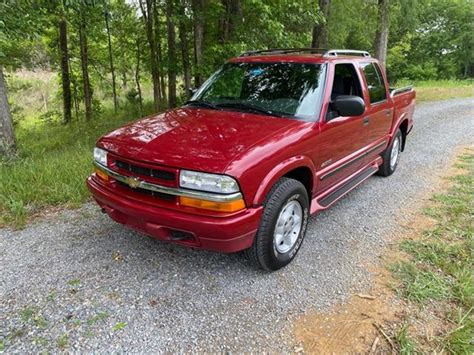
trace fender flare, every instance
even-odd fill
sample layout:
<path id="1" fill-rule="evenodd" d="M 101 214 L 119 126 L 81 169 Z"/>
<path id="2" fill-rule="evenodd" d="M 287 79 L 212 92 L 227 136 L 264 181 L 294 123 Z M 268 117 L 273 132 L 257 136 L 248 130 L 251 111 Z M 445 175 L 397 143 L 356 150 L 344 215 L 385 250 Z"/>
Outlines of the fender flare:
<path id="1" fill-rule="evenodd" d="M 257 206 L 262 204 L 266 196 L 276 182 L 283 176 L 289 172 L 295 169 L 300 168 L 308 168 L 311 172 L 313 181 L 315 174 L 315 169 L 313 161 L 309 157 L 299 155 L 301 156 L 295 156 L 287 159 L 277 165 L 265 176 L 255 194 L 253 201 L 253 205 Z M 311 202 L 312 196 L 308 196 L 308 197 Z M 313 188 L 314 190 L 314 183 Z"/>
<path id="2" fill-rule="evenodd" d="M 396 133 L 400 128 L 405 121 L 406 121 L 408 126 L 409 122 L 409 118 L 406 113 L 403 113 L 398 119 L 391 132 L 390 133 L 390 139 L 389 143 L 390 145 Z M 406 140 L 406 135 L 402 130 L 402 144 L 401 151 L 404 151 Z"/>

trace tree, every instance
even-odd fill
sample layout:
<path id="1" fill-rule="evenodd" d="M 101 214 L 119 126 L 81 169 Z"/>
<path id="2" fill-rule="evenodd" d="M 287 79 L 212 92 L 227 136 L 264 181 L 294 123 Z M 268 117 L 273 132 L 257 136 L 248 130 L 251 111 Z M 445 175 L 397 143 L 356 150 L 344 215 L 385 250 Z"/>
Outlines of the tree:
<path id="1" fill-rule="evenodd" d="M 240 22 L 243 14 L 242 11 L 241 0 L 221 0 L 222 4 L 224 8 L 224 13 L 220 20 L 221 42 L 226 43 L 233 35 L 236 29 L 238 22 Z"/>
<path id="2" fill-rule="evenodd" d="M 63 123 L 69 123 L 71 120 L 71 90 L 69 64 L 68 42 L 67 29 L 67 22 L 64 15 L 60 17 L 58 26 L 59 30 L 59 46 L 61 61 L 60 59 L 61 73 L 62 94 L 63 102 Z"/>
<path id="3" fill-rule="evenodd" d="M 166 83 L 165 74 L 162 45 L 162 34 L 163 32 L 161 28 L 161 19 L 160 8 L 159 4 L 162 4 L 157 0 L 153 0 L 155 9 L 154 14 L 154 25 L 155 39 L 157 44 L 156 48 L 157 52 L 156 54 L 158 66 L 158 73 L 160 78 L 161 98 L 162 101 L 167 102 Z"/>
<path id="4" fill-rule="evenodd" d="M 185 97 L 188 98 L 190 93 L 191 85 L 191 69 L 190 67 L 189 56 L 188 39 L 185 12 L 186 5 L 185 0 L 181 0 L 181 3 L 179 7 L 179 32 L 182 61 L 183 70 L 184 84 Z"/>
<path id="5" fill-rule="evenodd" d="M 166 0 L 166 14 L 167 30 L 168 52 L 168 107 L 172 108 L 176 106 L 176 55 L 175 32 L 175 27 L 173 19 L 173 13 L 174 9 L 173 2 L 175 0 Z"/>
<path id="6" fill-rule="evenodd" d="M 135 79 L 137 88 L 138 98 L 140 116 L 144 115 L 143 114 L 143 102 L 141 86 L 140 81 L 140 68 L 141 46 L 140 44 L 141 40 L 137 35 L 136 44 L 136 58 L 135 75 Z"/>
<path id="7" fill-rule="evenodd" d="M 116 81 L 114 64 L 113 57 L 111 38 L 110 30 L 109 21 L 110 14 L 107 6 L 105 2 L 104 12 L 105 22 L 108 42 L 108 46 L 109 62 L 112 79 L 113 103 L 114 101 L 114 111 L 117 112 L 118 108 L 118 101 L 116 91 Z"/>
<path id="8" fill-rule="evenodd" d="M 16 146 L 11 113 L 7 97 L 7 90 L 3 72 L 3 67 L 4 66 L 0 65 L 0 156 L 12 157 L 16 149 Z"/>
<path id="9" fill-rule="evenodd" d="M 379 19 L 376 33 L 374 46 L 375 50 L 375 56 L 384 66 L 386 65 L 387 53 L 388 40 L 389 30 L 389 0 L 378 0 L 378 15 Z"/>
<path id="10" fill-rule="evenodd" d="M 194 18 L 194 52 L 195 82 L 195 86 L 198 87 L 201 85 L 203 80 L 202 75 L 203 53 L 204 29 L 204 0 L 193 0 L 192 3 Z"/>
<path id="11" fill-rule="evenodd" d="M 89 76 L 88 59 L 88 48 L 87 44 L 86 23 L 85 14 L 82 8 L 80 14 L 79 32 L 80 42 L 80 52 L 82 75 L 83 88 L 85 111 L 85 116 L 86 120 L 90 120 L 92 117 L 92 94 Z"/>
<path id="12" fill-rule="evenodd" d="M 322 21 L 318 21 L 318 23 L 313 26 L 311 48 L 328 48 L 328 36 L 327 21 L 329 14 L 330 4 L 331 0 L 319 0 L 319 8 L 322 14 Z"/>
<path id="13" fill-rule="evenodd" d="M 148 42 L 149 48 L 149 55 L 151 70 L 152 77 L 153 91 L 154 107 L 156 111 L 160 111 L 160 103 L 162 94 L 160 87 L 160 74 L 158 69 L 157 56 L 157 52 L 155 35 L 154 28 L 154 4 L 152 0 L 139 0 L 141 10 L 143 19 Z"/>

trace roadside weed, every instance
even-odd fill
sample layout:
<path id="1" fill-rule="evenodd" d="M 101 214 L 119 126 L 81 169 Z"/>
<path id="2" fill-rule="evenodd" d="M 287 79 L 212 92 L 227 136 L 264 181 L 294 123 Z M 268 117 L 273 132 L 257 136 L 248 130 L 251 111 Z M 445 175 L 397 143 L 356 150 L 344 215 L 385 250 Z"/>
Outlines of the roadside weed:
<path id="1" fill-rule="evenodd" d="M 119 322 L 115 324 L 112 328 L 113 331 L 118 331 L 124 329 L 127 325 L 127 323 L 125 322 Z"/>
<path id="2" fill-rule="evenodd" d="M 103 312 L 99 312 L 95 315 L 91 317 L 87 320 L 87 324 L 90 326 L 101 320 L 105 319 L 109 317 L 109 315 L 107 312 L 101 311 Z"/>
<path id="3" fill-rule="evenodd" d="M 416 348 L 416 344 L 412 338 L 411 338 L 408 333 L 409 325 L 406 321 L 395 335 L 395 339 L 399 347 L 399 350 L 398 348 L 400 354 L 405 355 L 412 354 Z"/>
<path id="4" fill-rule="evenodd" d="M 67 347 L 68 343 L 68 334 L 62 334 L 57 340 L 57 344 L 58 348 L 63 349 L 65 349 Z"/>

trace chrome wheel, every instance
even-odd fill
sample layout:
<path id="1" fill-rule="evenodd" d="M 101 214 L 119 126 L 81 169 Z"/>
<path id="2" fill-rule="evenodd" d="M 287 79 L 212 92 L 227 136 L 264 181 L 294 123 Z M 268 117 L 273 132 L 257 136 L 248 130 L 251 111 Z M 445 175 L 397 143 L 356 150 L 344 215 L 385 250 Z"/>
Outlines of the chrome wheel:
<path id="1" fill-rule="evenodd" d="M 399 155 L 401 149 L 400 138 L 397 136 L 394 141 L 392 147 L 390 155 L 390 168 L 393 170 L 397 164 L 398 163 Z"/>
<path id="2" fill-rule="evenodd" d="M 297 240 L 301 230 L 303 217 L 303 210 L 301 205 L 298 201 L 294 200 L 287 203 L 282 209 L 277 220 L 274 233 L 274 246 L 277 251 L 282 254 L 287 253 L 293 247 Z"/>

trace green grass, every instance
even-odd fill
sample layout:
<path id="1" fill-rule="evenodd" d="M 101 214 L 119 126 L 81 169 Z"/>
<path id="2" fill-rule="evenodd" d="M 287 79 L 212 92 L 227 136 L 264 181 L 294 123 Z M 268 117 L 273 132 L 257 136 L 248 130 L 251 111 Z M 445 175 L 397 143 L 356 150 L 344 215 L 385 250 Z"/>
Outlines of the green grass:
<path id="1" fill-rule="evenodd" d="M 398 345 L 398 347 L 399 353 L 403 355 L 408 354 L 412 354 L 415 350 L 417 345 L 415 341 L 410 337 L 409 332 L 409 324 L 405 322 L 400 328 L 396 334 L 395 335 L 395 339 Z"/>
<path id="2" fill-rule="evenodd" d="M 115 324 L 112 328 L 113 331 L 118 331 L 124 329 L 127 325 L 127 323 L 125 322 L 119 322 Z"/>
<path id="3" fill-rule="evenodd" d="M 474 246 L 473 237 L 474 233 L 473 222 L 474 213 L 473 198 L 473 154 L 464 154 L 457 165 L 462 173 L 451 178 L 453 185 L 447 193 L 435 195 L 432 200 L 434 204 L 425 213 L 436 220 L 435 226 L 424 232 L 420 239 L 412 240 L 406 240 L 400 243 L 400 249 L 408 254 L 409 258 L 391 265 L 390 268 L 398 281 L 397 289 L 402 297 L 413 303 L 417 304 L 428 312 L 433 307 L 437 307 L 437 311 L 445 310 L 444 321 L 450 325 L 450 330 L 441 335 L 436 339 L 437 345 L 445 351 L 455 353 L 472 353 L 474 348 L 471 342 L 472 333 L 474 329 L 474 322 L 472 315 L 474 304 L 474 285 L 472 274 L 474 267 L 473 254 Z M 400 329 L 399 333 L 407 333 L 394 337 L 401 348 L 409 336 L 408 328 Z M 409 352 L 414 352 L 416 348 L 412 348 Z"/>
<path id="4" fill-rule="evenodd" d="M 92 150 L 97 139 L 102 135 L 132 120 L 139 118 L 137 112 L 123 112 L 116 114 L 108 110 L 90 122 L 74 122 L 67 126 L 57 123 L 41 123 L 31 119 L 25 120 L 17 127 L 16 132 L 18 144 L 18 157 L 8 162 L 0 162 L 0 225 L 10 225 L 18 228 L 24 226 L 31 214 L 40 213 L 44 208 L 55 206 L 76 207 L 88 199 L 89 195 L 85 185 L 85 179 L 92 170 Z"/>
<path id="5" fill-rule="evenodd" d="M 429 80 L 427 81 L 416 81 L 412 82 L 404 81 L 396 83 L 396 87 L 404 86 L 409 84 L 414 85 L 416 92 L 416 99 L 418 103 L 421 102 L 434 101 L 465 97 L 470 97 L 474 96 L 474 84 L 473 80 L 443 80 L 441 81 Z"/>

